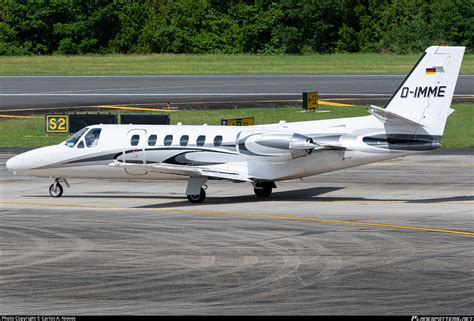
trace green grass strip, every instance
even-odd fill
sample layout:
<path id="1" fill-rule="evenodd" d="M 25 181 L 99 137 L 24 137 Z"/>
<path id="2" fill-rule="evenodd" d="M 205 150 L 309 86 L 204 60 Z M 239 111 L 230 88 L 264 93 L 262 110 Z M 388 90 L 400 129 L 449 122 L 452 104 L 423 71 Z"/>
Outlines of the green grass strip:
<path id="1" fill-rule="evenodd" d="M 302 108 L 295 107 L 279 108 L 248 108 L 201 110 L 183 110 L 170 114 L 172 125 L 181 122 L 186 125 L 200 125 L 204 124 L 219 125 L 222 118 L 254 116 L 258 124 L 278 123 L 281 119 L 289 122 L 348 117 L 363 116 L 368 115 L 367 106 L 336 107 L 322 106 L 315 112 L 302 112 Z M 22 119 L 0 118 L 0 147 L 37 147 L 55 144 L 65 140 L 68 135 L 60 134 L 45 134 L 44 119 Z M 474 147 L 474 128 L 473 124 L 474 118 L 474 104 L 456 104 L 451 107 L 456 110 L 448 119 L 442 144 L 446 148 L 459 148 Z"/>
<path id="2" fill-rule="evenodd" d="M 321 55 L 222 55 L 214 54 L 202 55 L 153 54 L 149 55 L 105 55 L 75 56 L 36 56 L 0 57 L 0 75 L 122 75 L 177 74 L 321 74 L 406 74 L 416 62 L 420 56 L 419 54 L 405 55 L 381 54 L 343 54 Z M 461 74 L 474 74 L 474 55 L 465 55 L 461 70 Z"/>

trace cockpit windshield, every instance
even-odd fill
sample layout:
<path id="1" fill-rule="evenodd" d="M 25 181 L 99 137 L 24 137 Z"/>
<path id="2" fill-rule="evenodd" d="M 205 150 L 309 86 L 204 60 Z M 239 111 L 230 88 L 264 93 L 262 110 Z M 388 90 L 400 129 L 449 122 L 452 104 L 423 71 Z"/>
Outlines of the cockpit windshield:
<path id="1" fill-rule="evenodd" d="M 76 146 L 75 145 L 79 140 L 82 136 L 89 128 L 86 127 L 77 132 L 72 136 L 66 140 L 65 145 L 72 148 L 72 147 Z"/>

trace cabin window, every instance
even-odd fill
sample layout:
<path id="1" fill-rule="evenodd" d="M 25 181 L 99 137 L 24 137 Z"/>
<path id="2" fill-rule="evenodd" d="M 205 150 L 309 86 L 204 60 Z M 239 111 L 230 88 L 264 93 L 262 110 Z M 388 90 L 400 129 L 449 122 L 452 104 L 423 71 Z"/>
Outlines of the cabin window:
<path id="1" fill-rule="evenodd" d="M 150 135 L 148 139 L 148 145 L 151 146 L 155 146 L 157 141 L 157 135 Z"/>
<path id="2" fill-rule="evenodd" d="M 81 140 L 77 146 L 77 148 L 84 148 L 85 146 L 84 147 L 84 142 Z"/>
<path id="3" fill-rule="evenodd" d="M 66 141 L 65 145 L 72 148 L 79 140 L 82 136 L 88 129 L 87 127 L 82 129 L 66 140 Z"/>
<path id="4" fill-rule="evenodd" d="M 196 144 L 198 146 L 204 146 L 206 138 L 204 135 L 201 135 L 197 137 Z"/>
<path id="5" fill-rule="evenodd" d="M 188 144 L 189 140 L 189 136 L 187 135 L 183 135 L 180 140 L 180 145 L 182 146 L 186 146 Z"/>
<path id="6" fill-rule="evenodd" d="M 140 135 L 133 135 L 131 138 L 131 146 L 137 146 L 139 143 L 140 139 Z"/>
<path id="7" fill-rule="evenodd" d="M 164 145 L 166 146 L 170 146 L 172 143 L 173 139 L 173 135 L 166 135 L 164 139 Z"/>
<path id="8" fill-rule="evenodd" d="M 214 141 L 214 146 L 219 147 L 217 146 L 221 146 L 223 138 L 221 135 L 217 135 L 219 136 L 215 136 Z"/>
<path id="9" fill-rule="evenodd" d="M 98 143 L 101 131 L 101 129 L 99 128 L 93 128 L 95 129 L 91 129 L 85 136 L 85 143 L 87 147 L 93 147 L 97 145 Z"/>

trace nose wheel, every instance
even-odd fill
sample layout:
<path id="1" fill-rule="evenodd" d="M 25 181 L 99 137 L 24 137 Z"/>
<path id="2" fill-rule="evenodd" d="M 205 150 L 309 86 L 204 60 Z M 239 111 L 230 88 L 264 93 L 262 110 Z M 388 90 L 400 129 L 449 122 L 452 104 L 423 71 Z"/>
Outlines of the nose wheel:
<path id="1" fill-rule="evenodd" d="M 57 198 L 62 196 L 63 192 L 63 188 L 60 182 L 64 182 L 69 189 L 70 186 L 68 182 L 65 178 L 55 178 L 53 183 L 49 188 L 49 194 L 53 197 Z"/>
<path id="2" fill-rule="evenodd" d="M 61 184 L 59 183 L 54 183 L 50 186 L 49 191 L 49 192 L 52 197 L 61 197 L 63 193 L 63 188 Z"/>

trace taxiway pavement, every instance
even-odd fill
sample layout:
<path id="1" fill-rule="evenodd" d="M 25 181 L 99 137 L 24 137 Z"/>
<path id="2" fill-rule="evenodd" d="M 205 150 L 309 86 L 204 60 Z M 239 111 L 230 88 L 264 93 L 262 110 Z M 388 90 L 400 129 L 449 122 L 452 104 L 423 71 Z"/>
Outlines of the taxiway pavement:
<path id="1" fill-rule="evenodd" d="M 249 101 L 255 106 L 257 102 L 272 101 L 272 106 L 279 103 L 276 101 L 300 99 L 304 91 L 318 91 L 321 98 L 349 98 L 372 102 L 383 106 L 404 79 L 406 75 L 144 75 L 142 76 L 0 76 L 0 110 L 35 108 L 51 108 L 75 106 L 93 106 L 107 104 L 149 104 L 186 102 L 191 104 L 200 102 L 225 104 L 234 103 L 241 105 Z M 454 101 L 472 101 L 474 97 L 474 75 L 459 75 L 454 97 Z"/>
<path id="2" fill-rule="evenodd" d="M 432 154 L 412 156 L 307 178 L 303 181 L 281 182 L 269 200 L 255 198 L 250 185 L 210 181 L 206 204 L 190 205 L 183 195 L 186 182 L 92 181 L 70 179 L 71 186 L 59 200 L 48 196 L 49 179 L 14 176 L 5 169 L 6 154 L 0 156 L 0 314 L 385 314 L 424 315 L 472 315 L 474 310 L 474 165 L 472 154 Z"/>

